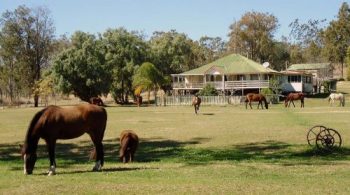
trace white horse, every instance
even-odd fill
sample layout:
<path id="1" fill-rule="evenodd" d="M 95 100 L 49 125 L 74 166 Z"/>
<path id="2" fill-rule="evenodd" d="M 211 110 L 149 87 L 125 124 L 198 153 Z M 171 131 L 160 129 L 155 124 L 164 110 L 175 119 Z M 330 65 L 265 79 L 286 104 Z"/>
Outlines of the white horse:
<path id="1" fill-rule="evenodd" d="M 341 93 L 331 93 L 329 96 L 328 100 L 330 103 L 330 105 L 333 105 L 335 101 L 335 100 L 339 100 L 340 102 L 340 106 L 343 106 L 344 108 L 345 104 L 345 98 L 343 94 Z"/>

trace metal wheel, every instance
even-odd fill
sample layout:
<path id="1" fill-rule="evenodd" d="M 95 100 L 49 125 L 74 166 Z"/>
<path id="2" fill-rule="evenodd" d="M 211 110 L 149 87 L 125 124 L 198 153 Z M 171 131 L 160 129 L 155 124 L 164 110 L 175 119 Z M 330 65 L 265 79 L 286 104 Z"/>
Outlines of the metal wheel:
<path id="1" fill-rule="evenodd" d="M 335 130 L 330 128 L 329 128 L 322 130 L 316 137 L 316 145 L 318 149 L 329 150 L 331 150 L 335 148 L 340 148 L 342 141 L 340 134 Z"/>
<path id="2" fill-rule="evenodd" d="M 309 129 L 308 133 L 307 134 L 307 139 L 308 143 L 310 146 L 314 146 L 316 143 L 316 139 L 318 134 L 322 131 L 326 129 L 328 129 L 324 126 L 320 125 L 316 125 Z"/>

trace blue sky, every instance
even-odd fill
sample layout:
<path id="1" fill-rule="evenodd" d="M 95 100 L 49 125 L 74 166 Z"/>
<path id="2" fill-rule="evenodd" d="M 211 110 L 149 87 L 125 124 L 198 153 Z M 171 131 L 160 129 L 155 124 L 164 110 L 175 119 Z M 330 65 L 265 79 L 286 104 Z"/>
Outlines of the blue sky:
<path id="1" fill-rule="evenodd" d="M 0 11 L 1 15 L 6 9 L 12 11 L 20 5 L 25 5 L 31 8 L 39 6 L 46 6 L 51 12 L 51 18 L 53 19 L 57 35 L 67 34 L 69 36 L 77 30 L 92 33 L 104 32 L 108 28 L 124 27 L 128 30 L 134 30 L 143 31 L 149 38 L 154 31 L 168 31 L 175 28 L 178 32 L 187 34 L 192 39 L 196 40 L 205 35 L 213 37 L 218 36 L 226 40 L 230 25 L 235 20 L 239 20 L 244 13 L 250 11 L 255 11 L 273 14 L 278 18 L 280 26 L 275 35 L 275 39 L 279 39 L 282 35 L 288 36 L 290 31 L 289 24 L 297 18 L 302 22 L 306 22 L 310 19 L 327 19 L 328 22 L 336 18 L 338 10 L 344 0 L 167 0 L 59 0 L 0 0 Z"/>

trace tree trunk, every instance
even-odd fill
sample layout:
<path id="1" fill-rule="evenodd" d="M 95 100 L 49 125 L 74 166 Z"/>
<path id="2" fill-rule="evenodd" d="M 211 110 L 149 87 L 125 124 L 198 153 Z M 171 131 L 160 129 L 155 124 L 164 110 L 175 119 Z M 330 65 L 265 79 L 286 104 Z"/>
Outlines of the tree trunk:
<path id="1" fill-rule="evenodd" d="M 34 107 L 38 107 L 39 99 L 39 95 L 38 94 L 34 94 Z"/>
<path id="2" fill-rule="evenodd" d="M 148 98 L 148 105 L 150 105 L 150 94 L 151 92 L 148 88 L 148 96 L 147 94 Z"/>
<path id="3" fill-rule="evenodd" d="M 344 78 L 343 75 L 344 77 L 343 72 L 344 62 L 342 60 L 341 65 L 341 78 Z"/>

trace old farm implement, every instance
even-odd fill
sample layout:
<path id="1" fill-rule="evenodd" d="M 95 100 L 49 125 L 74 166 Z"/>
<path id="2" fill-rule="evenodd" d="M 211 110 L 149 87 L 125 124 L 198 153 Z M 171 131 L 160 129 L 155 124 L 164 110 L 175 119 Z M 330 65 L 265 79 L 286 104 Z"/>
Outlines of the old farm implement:
<path id="1" fill-rule="evenodd" d="M 315 146 L 318 148 L 316 149 L 325 150 L 332 150 L 341 147 L 342 141 L 341 135 L 334 129 L 325 127 L 325 126 L 320 125 L 316 125 L 309 129 L 309 130 L 307 134 L 307 140 L 309 145 L 311 146 Z"/>

